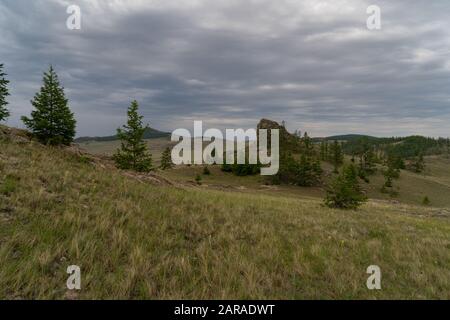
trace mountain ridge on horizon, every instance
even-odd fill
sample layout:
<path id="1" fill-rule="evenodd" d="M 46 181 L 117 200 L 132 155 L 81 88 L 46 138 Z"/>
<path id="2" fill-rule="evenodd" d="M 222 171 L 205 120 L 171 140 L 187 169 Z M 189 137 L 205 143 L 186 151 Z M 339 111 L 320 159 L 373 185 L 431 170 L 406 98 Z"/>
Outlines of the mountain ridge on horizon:
<path id="1" fill-rule="evenodd" d="M 119 140 L 117 133 L 116 135 L 104 136 L 85 136 L 79 137 L 74 140 L 75 143 L 79 143 L 93 141 L 101 142 L 114 141 Z M 170 136 L 170 133 L 162 131 L 149 127 L 145 130 L 143 138 L 146 139 L 150 139 L 166 137 Z"/>

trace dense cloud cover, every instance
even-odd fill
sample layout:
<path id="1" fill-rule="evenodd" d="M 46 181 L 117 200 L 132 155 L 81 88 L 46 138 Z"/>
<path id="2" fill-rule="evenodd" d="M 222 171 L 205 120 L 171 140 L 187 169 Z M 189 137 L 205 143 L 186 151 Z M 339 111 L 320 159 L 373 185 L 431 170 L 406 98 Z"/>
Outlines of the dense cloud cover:
<path id="1" fill-rule="evenodd" d="M 176 0 L 90 0 L 78 1 L 48 0 L 1 0 L 0 5 L 0 63 L 4 63 L 12 86 L 10 125 L 21 126 L 19 118 L 32 110 L 29 101 L 40 86 L 42 74 L 51 62 L 56 68 L 78 120 L 78 135 L 110 135 L 125 119 L 125 112 L 132 98 L 139 101 L 146 120 L 154 127 L 169 131 L 181 127 L 192 128 L 192 120 L 203 120 L 206 127 L 254 127 L 261 117 L 286 121 L 290 130 L 300 129 L 314 136 L 345 133 L 364 133 L 382 136 L 416 134 L 450 137 L 450 2 L 446 0 L 417 1 L 399 0 L 370 1 L 356 0 Z M 381 7 L 382 29 L 371 31 L 366 28 L 366 8 L 375 2 Z M 66 29 L 66 7 L 71 4 L 80 5 L 82 12 L 82 30 Z"/>

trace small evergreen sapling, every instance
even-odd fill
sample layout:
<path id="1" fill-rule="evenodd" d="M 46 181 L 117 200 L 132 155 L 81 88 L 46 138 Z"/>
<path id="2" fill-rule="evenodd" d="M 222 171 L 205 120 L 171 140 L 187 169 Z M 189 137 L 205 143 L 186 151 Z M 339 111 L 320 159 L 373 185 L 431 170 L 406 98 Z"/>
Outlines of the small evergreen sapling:
<path id="1" fill-rule="evenodd" d="M 361 189 L 358 182 L 358 172 L 356 166 L 351 164 L 343 168 L 342 172 L 333 180 L 328 189 L 326 195 L 324 202 L 329 207 L 343 209 L 355 209 L 367 200 L 367 198 Z"/>
<path id="2" fill-rule="evenodd" d="M 127 124 L 121 129 L 117 129 L 117 135 L 121 141 L 121 146 L 120 148 L 113 157 L 118 168 L 128 170 L 133 170 L 139 172 L 148 172 L 152 170 L 152 159 L 145 142 L 143 138 L 144 133 L 148 126 L 143 126 L 142 121 L 143 116 L 138 114 L 138 104 L 136 100 L 131 103 L 131 104 L 127 111 L 128 117 Z"/>
<path id="3" fill-rule="evenodd" d="M 173 167 L 173 164 L 171 156 L 171 150 L 168 146 L 164 151 L 162 155 L 161 162 L 161 169 L 164 170 L 169 169 Z"/>

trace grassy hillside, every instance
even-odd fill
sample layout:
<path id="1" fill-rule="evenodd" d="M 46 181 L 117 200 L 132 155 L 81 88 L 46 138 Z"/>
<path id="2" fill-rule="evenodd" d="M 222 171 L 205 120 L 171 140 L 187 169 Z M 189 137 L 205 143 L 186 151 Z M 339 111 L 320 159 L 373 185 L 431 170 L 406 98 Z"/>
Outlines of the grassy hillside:
<path id="1" fill-rule="evenodd" d="M 380 189 L 384 183 L 384 178 L 380 165 L 378 172 L 370 178 L 370 184 L 361 183 L 370 198 L 416 205 L 421 205 L 423 198 L 428 195 L 432 206 L 443 207 L 450 207 L 450 158 L 443 156 L 431 156 L 426 158 L 426 169 L 424 173 L 417 174 L 403 169 L 399 180 L 394 180 L 394 186 L 399 192 L 398 196 L 394 197 L 381 193 Z M 222 173 L 219 166 L 211 167 L 212 176 L 203 176 L 203 183 L 216 189 L 227 190 L 237 189 L 241 192 L 277 194 L 289 195 L 296 197 L 324 197 L 324 188 L 305 188 L 282 185 L 278 186 L 266 186 L 265 180 L 262 176 L 244 177 L 237 177 L 229 173 Z M 188 166 L 182 166 L 160 174 L 180 183 L 192 183 L 196 175 L 202 173 L 202 167 Z M 119 142 L 92 142 L 79 144 L 81 148 L 91 153 L 110 155 L 118 148 Z M 167 138 L 145 140 L 151 151 L 156 165 L 158 165 L 163 151 L 168 145 L 174 145 Z M 332 168 L 330 164 L 323 162 L 323 167 L 327 173 L 324 178 L 326 183 L 329 179 Z"/>
<path id="2" fill-rule="evenodd" d="M 153 185 L 68 150 L 45 147 L 16 135 L 12 137 L 0 132 L 0 298 L 53 298 L 60 299 L 89 298 L 134 298 L 253 298 L 257 299 L 356 298 L 450 298 L 450 215 L 449 210 L 371 202 L 358 211 L 348 212 L 324 208 L 319 200 L 312 199 L 218 191 L 203 188 Z M 65 289 L 67 265 L 78 264 L 82 270 L 82 290 L 74 294 Z M 383 274 L 382 291 L 369 291 L 366 287 L 366 268 L 372 264 L 380 265 Z"/>

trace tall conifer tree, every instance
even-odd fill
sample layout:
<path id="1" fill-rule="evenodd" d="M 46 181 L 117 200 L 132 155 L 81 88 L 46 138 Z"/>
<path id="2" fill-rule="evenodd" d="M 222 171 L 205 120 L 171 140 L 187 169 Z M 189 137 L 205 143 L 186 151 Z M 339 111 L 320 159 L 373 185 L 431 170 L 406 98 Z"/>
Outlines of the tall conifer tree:
<path id="1" fill-rule="evenodd" d="M 335 140 L 331 148 L 331 160 L 334 166 L 334 172 L 337 173 L 338 173 L 338 169 L 343 163 L 344 157 L 341 146 L 338 141 Z"/>
<path id="2" fill-rule="evenodd" d="M 63 87 L 61 87 L 57 75 L 51 65 L 49 71 L 44 74 L 43 81 L 43 85 L 39 91 L 31 102 L 35 109 L 31 113 L 31 118 L 21 117 L 24 123 L 41 142 L 52 145 L 68 145 L 72 142 L 75 135 L 76 121 L 73 114 L 68 107 L 68 100 L 65 96 Z"/>
<path id="3" fill-rule="evenodd" d="M 9 92 L 8 87 L 9 81 L 5 79 L 6 73 L 3 72 L 3 64 L 0 64 L 0 121 L 2 121 L 6 119 L 10 114 L 7 108 L 6 107 L 8 103 L 6 99 L 7 96 L 9 96 Z"/>
<path id="4" fill-rule="evenodd" d="M 115 161 L 117 166 L 122 169 L 128 169 L 140 172 L 148 172 L 152 170 L 152 159 L 145 142 L 143 138 L 144 133 L 148 127 L 143 125 L 142 120 L 143 116 L 138 114 L 138 104 L 135 99 L 131 104 L 127 111 L 128 117 L 127 124 L 123 126 L 123 129 L 117 129 L 117 135 L 121 141 L 121 147 L 114 156 Z"/>

